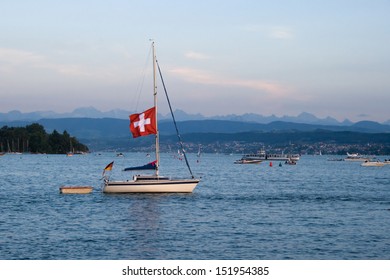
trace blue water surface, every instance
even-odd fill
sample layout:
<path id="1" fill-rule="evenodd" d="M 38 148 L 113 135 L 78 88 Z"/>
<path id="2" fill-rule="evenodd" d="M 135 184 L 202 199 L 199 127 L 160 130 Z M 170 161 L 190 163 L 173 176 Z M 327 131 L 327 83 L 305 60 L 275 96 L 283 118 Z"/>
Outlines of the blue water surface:
<path id="1" fill-rule="evenodd" d="M 100 180 L 103 169 L 110 161 L 115 161 L 112 177 L 118 179 L 131 178 L 131 173 L 121 172 L 122 168 L 133 165 L 141 165 L 153 160 L 140 153 L 128 153 L 122 158 L 118 158 L 112 153 L 67 156 L 63 155 L 7 155 L 0 157 L 0 259 L 114 259 L 281 259 L 390 259 L 390 165 L 382 167 L 361 167 L 359 163 L 336 161 L 328 161 L 326 156 L 303 156 L 296 166 L 284 165 L 280 168 L 275 161 L 272 168 L 266 161 L 258 165 L 238 165 L 233 163 L 240 155 L 203 154 L 198 163 L 196 155 L 188 155 L 194 174 L 202 177 L 202 181 L 192 194 L 102 194 Z M 188 176 L 184 162 L 169 154 L 162 154 L 162 175 Z M 58 188 L 63 185 L 89 185 L 94 187 L 93 194 L 60 194 Z"/>

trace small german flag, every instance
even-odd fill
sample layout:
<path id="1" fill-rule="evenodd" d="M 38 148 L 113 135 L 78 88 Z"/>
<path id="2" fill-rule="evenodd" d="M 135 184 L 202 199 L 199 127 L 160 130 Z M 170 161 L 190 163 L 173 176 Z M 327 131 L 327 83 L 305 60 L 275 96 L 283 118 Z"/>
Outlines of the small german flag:
<path id="1" fill-rule="evenodd" d="M 113 167 L 114 161 L 110 163 L 104 168 L 102 176 L 104 176 L 105 172 L 107 171 L 111 171 Z"/>

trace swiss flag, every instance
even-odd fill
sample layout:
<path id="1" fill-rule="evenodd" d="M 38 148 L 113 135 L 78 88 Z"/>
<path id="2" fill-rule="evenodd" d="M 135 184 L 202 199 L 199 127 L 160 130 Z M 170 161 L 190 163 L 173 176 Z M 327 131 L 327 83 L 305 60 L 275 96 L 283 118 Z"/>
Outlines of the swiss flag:
<path id="1" fill-rule="evenodd" d="M 155 134 L 157 133 L 156 124 L 155 111 L 155 107 L 153 107 L 141 113 L 130 115 L 130 130 L 134 138 L 151 134 Z"/>

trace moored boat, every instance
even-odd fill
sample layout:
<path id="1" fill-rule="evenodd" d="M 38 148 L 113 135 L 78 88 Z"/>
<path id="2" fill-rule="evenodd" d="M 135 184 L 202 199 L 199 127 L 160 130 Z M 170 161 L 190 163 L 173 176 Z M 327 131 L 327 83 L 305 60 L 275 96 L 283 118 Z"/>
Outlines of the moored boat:
<path id="1" fill-rule="evenodd" d="M 233 163 L 238 164 L 259 164 L 263 161 L 260 160 L 252 159 L 247 160 L 249 159 L 241 159 L 237 160 Z"/>
<path id="2" fill-rule="evenodd" d="M 297 161 L 289 159 L 290 160 L 286 160 L 285 163 L 285 164 L 290 165 L 296 165 L 297 163 Z"/>
<path id="3" fill-rule="evenodd" d="M 246 160 L 250 161 L 251 160 L 270 161 L 291 161 L 295 162 L 299 161 L 300 157 L 300 155 L 296 154 L 276 154 L 266 153 L 265 150 L 262 150 L 257 153 L 253 154 L 247 154 L 242 157 L 241 160 Z"/>
<path id="4" fill-rule="evenodd" d="M 200 181 L 200 179 L 195 178 L 192 172 L 184 150 L 183 144 L 178 130 L 172 108 L 162 76 L 162 74 L 156 58 L 155 51 L 154 42 L 152 42 L 153 70 L 153 85 L 154 107 L 148 109 L 142 113 L 130 115 L 130 129 L 134 138 L 150 135 L 155 135 L 155 150 L 156 160 L 143 166 L 126 168 L 124 171 L 147 170 L 154 170 L 154 175 L 134 175 L 132 180 L 119 181 L 111 180 L 106 176 L 104 172 L 112 169 L 114 162 L 110 163 L 104 170 L 103 175 L 103 192 L 106 193 L 191 193 Z M 190 174 L 192 178 L 180 179 L 175 179 L 168 177 L 159 175 L 160 156 L 159 145 L 159 135 L 157 117 L 157 94 L 156 73 L 157 67 L 166 96 L 181 148 L 180 152 L 184 158 Z"/>
<path id="5" fill-rule="evenodd" d="M 347 157 L 343 160 L 346 161 L 359 161 L 359 162 L 364 161 L 368 161 L 371 160 L 367 157 L 361 156 L 360 154 L 356 153 L 351 153 L 353 154 L 347 153 Z"/>
<path id="6" fill-rule="evenodd" d="M 362 163 L 361 166 L 368 167 L 381 167 L 385 165 L 385 163 L 378 161 L 366 161 Z"/>

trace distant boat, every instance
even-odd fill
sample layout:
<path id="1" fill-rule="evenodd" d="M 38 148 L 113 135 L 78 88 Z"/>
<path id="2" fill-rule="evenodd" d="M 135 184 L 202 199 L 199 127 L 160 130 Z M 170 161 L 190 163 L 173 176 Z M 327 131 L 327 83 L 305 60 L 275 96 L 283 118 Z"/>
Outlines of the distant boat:
<path id="1" fill-rule="evenodd" d="M 386 164 L 384 162 L 376 161 L 366 161 L 362 163 L 361 166 L 368 167 L 382 167 Z"/>
<path id="2" fill-rule="evenodd" d="M 285 163 L 285 164 L 290 165 L 296 165 L 297 163 L 297 161 L 289 159 L 290 160 L 286 160 Z"/>
<path id="3" fill-rule="evenodd" d="M 197 159 L 197 163 L 201 162 L 200 161 L 201 153 L 201 145 L 199 145 L 198 148 Z"/>
<path id="4" fill-rule="evenodd" d="M 366 157 L 364 157 L 360 155 L 357 153 L 351 153 L 353 154 L 347 153 L 347 157 L 343 160 L 346 161 L 369 161 L 370 159 Z"/>
<path id="5" fill-rule="evenodd" d="M 259 164 L 263 161 L 255 159 L 254 159 L 239 159 L 241 160 L 237 160 L 233 163 L 238 164 Z"/>
<path id="6" fill-rule="evenodd" d="M 9 142 L 7 141 L 8 150 L 7 154 L 12 155 L 22 155 L 22 153 L 20 152 L 16 152 L 11 150 Z M 13 144 L 13 141 L 12 142 Z"/>
<path id="7" fill-rule="evenodd" d="M 86 152 L 80 151 L 77 151 L 73 152 L 67 152 L 66 156 L 67 154 L 67 156 L 80 155 L 85 155 L 89 154 Z"/>
<path id="8" fill-rule="evenodd" d="M 69 143 L 70 141 L 70 150 L 66 153 L 66 157 L 67 155 L 69 157 L 74 155 L 74 149 L 72 144 L 72 140 L 70 139 Z"/>
<path id="9" fill-rule="evenodd" d="M 298 154 L 268 154 L 264 151 L 266 150 L 261 150 L 261 151 L 255 154 L 247 154 L 242 157 L 241 160 L 246 161 L 254 160 L 267 161 L 292 161 L 296 162 L 299 161 L 300 157 Z"/>
<path id="10" fill-rule="evenodd" d="M 326 160 L 330 161 L 344 161 L 344 159 L 340 158 L 330 158 Z"/>
<path id="11" fill-rule="evenodd" d="M 133 180 L 117 181 L 111 180 L 103 173 L 104 181 L 103 192 L 108 193 L 192 193 L 200 180 L 194 177 L 190 168 L 177 127 L 176 123 L 162 76 L 161 71 L 156 58 L 155 52 L 154 41 L 152 44 L 153 66 L 153 83 L 154 107 L 151 108 L 139 114 L 132 114 L 130 117 L 130 128 L 134 138 L 141 136 L 151 135 L 149 134 L 155 135 L 155 148 L 156 160 L 143 166 L 127 168 L 124 170 L 143 170 L 150 169 L 154 170 L 154 175 L 134 175 Z M 160 156 L 159 145 L 159 134 L 157 124 L 157 95 L 156 72 L 157 66 L 161 80 L 167 99 L 181 147 L 181 152 L 183 155 L 189 171 L 191 175 L 191 179 L 171 179 L 171 178 L 159 175 Z M 104 169 L 107 170 L 111 170 L 113 162 Z"/>

